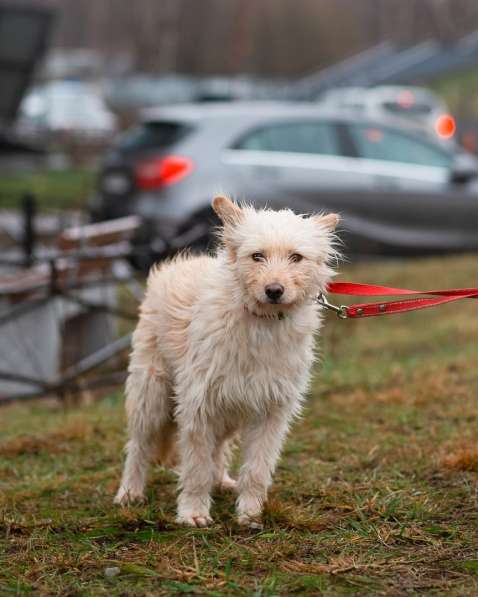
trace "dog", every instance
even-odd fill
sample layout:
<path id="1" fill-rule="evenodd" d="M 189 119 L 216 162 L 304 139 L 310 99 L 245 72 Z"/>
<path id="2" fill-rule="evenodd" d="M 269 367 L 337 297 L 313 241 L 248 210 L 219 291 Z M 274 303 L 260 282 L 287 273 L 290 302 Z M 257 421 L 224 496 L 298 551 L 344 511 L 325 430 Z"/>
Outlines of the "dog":
<path id="1" fill-rule="evenodd" d="M 334 248 L 335 228 L 340 218 L 335 214 L 302 217 L 289 210 L 274 211 L 238 205 L 226 196 L 216 196 L 211 204 L 222 223 L 218 256 L 194 256 L 184 254 L 151 269 L 137 327 L 133 335 L 129 374 L 126 384 L 126 408 L 129 434 L 123 477 L 114 502 L 121 505 L 143 500 L 148 466 L 156 456 L 163 464 L 176 465 L 179 478 L 177 523 L 203 528 L 211 524 L 211 492 L 214 486 L 237 491 L 236 511 L 239 524 L 258 528 L 272 476 L 291 422 L 300 414 L 314 358 L 314 335 L 321 326 L 321 311 L 314 298 L 324 291 L 333 273 L 330 260 L 337 254 Z M 228 473 L 232 445 L 236 438 L 240 442 L 242 462 L 236 483 Z"/>

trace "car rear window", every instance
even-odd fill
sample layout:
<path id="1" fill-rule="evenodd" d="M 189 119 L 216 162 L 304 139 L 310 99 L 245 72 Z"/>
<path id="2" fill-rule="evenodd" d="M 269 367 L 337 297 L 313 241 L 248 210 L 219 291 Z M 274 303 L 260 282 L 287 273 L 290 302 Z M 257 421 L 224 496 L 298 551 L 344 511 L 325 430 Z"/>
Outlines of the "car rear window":
<path id="1" fill-rule="evenodd" d="M 390 101 L 388 102 L 383 102 L 383 107 L 389 112 L 395 114 L 409 115 L 418 116 L 426 116 L 432 112 L 432 106 L 428 104 L 424 103 L 418 103 L 418 102 L 408 105 L 404 105 L 397 102 Z"/>
<path id="2" fill-rule="evenodd" d="M 161 121 L 157 122 L 150 122 L 144 123 L 126 132 L 119 141 L 118 149 L 123 153 L 129 153 L 140 152 L 144 150 L 166 148 L 175 144 L 185 136 L 191 130 L 190 126 L 183 123 Z"/>

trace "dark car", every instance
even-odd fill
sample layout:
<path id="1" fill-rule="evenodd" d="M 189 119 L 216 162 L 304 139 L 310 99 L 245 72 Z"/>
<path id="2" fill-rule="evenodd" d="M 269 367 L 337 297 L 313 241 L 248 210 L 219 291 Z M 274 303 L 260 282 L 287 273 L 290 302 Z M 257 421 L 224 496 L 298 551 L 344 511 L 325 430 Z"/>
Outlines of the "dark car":
<path id="1" fill-rule="evenodd" d="M 356 115 L 321 109 L 312 104 L 278 103 L 233 104 L 196 105 L 148 110 L 141 125 L 123 135 L 106 159 L 99 178 L 98 191 L 90 208 L 95 220 L 138 214 L 144 219 L 146 238 L 170 241 L 182 235 L 185 245 L 193 239 L 202 243 L 207 240 L 213 218 L 210 206 L 211 197 L 218 192 L 228 193 L 238 199 L 275 208 L 289 207 L 302 214 L 327 210 L 338 211 L 342 216 L 347 254 L 394 254 L 478 250 L 478 194 L 469 182 L 478 172 L 472 156 L 461 154 L 393 121 L 358 120 Z"/>

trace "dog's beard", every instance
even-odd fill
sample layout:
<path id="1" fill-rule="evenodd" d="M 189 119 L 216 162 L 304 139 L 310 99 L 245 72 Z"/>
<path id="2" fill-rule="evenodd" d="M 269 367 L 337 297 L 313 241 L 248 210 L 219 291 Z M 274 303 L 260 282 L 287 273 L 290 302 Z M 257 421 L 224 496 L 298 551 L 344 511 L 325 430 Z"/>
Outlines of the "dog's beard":
<path id="1" fill-rule="evenodd" d="M 280 313 L 289 313 L 298 308 L 304 301 L 295 296 L 293 300 L 289 300 L 277 302 L 270 302 L 266 297 L 260 298 L 254 295 L 248 295 L 247 293 L 244 297 L 243 303 L 249 311 L 258 315 L 276 315 Z"/>

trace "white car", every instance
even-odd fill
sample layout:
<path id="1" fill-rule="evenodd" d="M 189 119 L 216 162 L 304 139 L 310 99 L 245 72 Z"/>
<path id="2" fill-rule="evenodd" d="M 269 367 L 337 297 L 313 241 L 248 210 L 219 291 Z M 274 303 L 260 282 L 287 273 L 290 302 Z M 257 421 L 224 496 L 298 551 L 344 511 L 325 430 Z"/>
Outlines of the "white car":
<path id="1" fill-rule="evenodd" d="M 36 88 L 27 95 L 20 106 L 19 127 L 20 131 L 36 133 L 59 133 L 64 132 L 83 137 L 105 137 L 114 133 L 116 129 L 116 118 L 106 105 L 101 96 L 93 85 L 72 81 L 51 82 Z"/>
<path id="2" fill-rule="evenodd" d="M 320 102 L 328 107 L 341 108 L 351 110 L 367 118 L 384 120 L 388 117 L 407 119 L 408 123 L 422 129 L 433 138 L 446 143 L 452 141 L 457 127 L 455 121 L 444 101 L 430 90 L 420 87 L 388 86 L 377 86 L 379 87 L 365 88 L 353 87 L 332 89 L 319 98 Z"/>
<path id="3" fill-rule="evenodd" d="M 343 227 L 347 230 L 349 254 L 369 254 L 466 250 L 476 250 L 478 243 L 476 224 L 478 216 L 477 192 L 469 189 L 470 181 L 478 172 L 474 158 L 427 138 L 414 127 L 394 126 L 390 116 L 384 124 L 378 119 L 358 118 L 348 110 L 326 111 L 315 104 L 255 102 L 251 103 L 205 104 L 153 108 L 146 111 L 141 124 L 123 135 L 105 158 L 98 181 L 97 193 L 90 203 L 91 216 L 97 221 L 134 214 L 140 216 L 144 224 L 144 238 L 154 241 L 158 238 L 177 247 L 192 241 L 207 244 L 209 237 L 209 222 L 216 223 L 210 207 L 211 196 L 220 189 L 258 205 L 269 205 L 275 208 L 289 207 L 300 213 L 336 210 L 343 216 Z"/>

